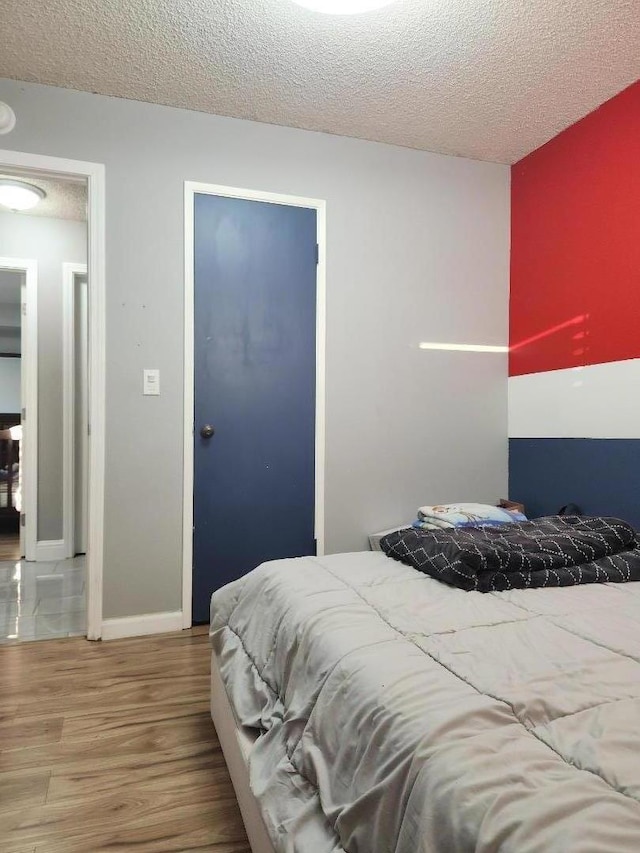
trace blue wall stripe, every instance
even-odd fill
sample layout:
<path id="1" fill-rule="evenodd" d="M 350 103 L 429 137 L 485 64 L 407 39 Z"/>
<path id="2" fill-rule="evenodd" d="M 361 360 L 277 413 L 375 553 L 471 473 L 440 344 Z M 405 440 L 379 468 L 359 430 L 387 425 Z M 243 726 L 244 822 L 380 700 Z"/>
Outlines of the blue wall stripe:
<path id="1" fill-rule="evenodd" d="M 556 514 L 560 507 L 569 503 L 577 504 L 584 514 L 621 517 L 640 529 L 640 439 L 513 438 L 509 442 L 509 499 L 524 502 L 528 517 Z"/>

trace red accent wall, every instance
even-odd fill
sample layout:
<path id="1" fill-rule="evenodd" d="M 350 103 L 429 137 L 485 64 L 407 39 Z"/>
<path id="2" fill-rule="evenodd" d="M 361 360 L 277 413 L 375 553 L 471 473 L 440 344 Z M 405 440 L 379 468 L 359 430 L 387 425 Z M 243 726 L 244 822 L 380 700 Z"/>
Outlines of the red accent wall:
<path id="1" fill-rule="evenodd" d="M 640 357 L 640 80 L 512 167 L 512 212 L 510 334 L 510 376 Z"/>

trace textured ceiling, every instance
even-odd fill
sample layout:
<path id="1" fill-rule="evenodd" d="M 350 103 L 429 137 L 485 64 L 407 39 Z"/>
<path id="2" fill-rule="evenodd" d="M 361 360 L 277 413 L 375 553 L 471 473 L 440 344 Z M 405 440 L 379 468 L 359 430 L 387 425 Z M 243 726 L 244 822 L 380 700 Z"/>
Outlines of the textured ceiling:
<path id="1" fill-rule="evenodd" d="M 85 181 L 69 180 L 62 180 L 34 175 L 27 172 L 14 171 L 10 173 L 6 172 L 0 172 L 0 179 L 9 179 L 14 178 L 39 187 L 46 193 L 46 197 L 30 210 L 16 212 L 15 215 L 40 216 L 45 217 L 83 221 L 87 220 L 87 190 Z M 0 205 L 0 211 L 7 212 L 7 208 Z"/>
<path id="2" fill-rule="evenodd" d="M 398 0 L 389 7 L 364 15 L 334 17 L 311 12 L 287 0 L 98 0 L 0 0 L 0 75 L 249 119 L 316 130 L 500 162 L 512 163 L 640 77 L 640 0 Z"/>

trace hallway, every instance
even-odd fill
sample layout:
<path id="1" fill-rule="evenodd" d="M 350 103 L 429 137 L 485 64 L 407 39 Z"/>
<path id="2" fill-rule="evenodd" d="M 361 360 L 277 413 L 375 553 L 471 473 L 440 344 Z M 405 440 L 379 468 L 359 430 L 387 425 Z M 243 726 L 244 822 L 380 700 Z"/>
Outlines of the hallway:
<path id="1" fill-rule="evenodd" d="M 82 555 L 71 559 L 55 562 L 0 561 L 0 643 L 83 635 L 86 630 L 85 571 L 86 557 Z"/>

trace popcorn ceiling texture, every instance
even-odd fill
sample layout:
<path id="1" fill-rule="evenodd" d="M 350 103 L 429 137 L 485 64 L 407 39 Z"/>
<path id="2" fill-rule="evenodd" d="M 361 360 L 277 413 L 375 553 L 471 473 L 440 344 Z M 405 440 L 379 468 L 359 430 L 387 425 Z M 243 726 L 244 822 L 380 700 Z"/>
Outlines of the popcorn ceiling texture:
<path id="1" fill-rule="evenodd" d="M 640 66 L 640 0 L 398 0 L 391 6 L 366 15 L 333 17 L 314 13 L 286 0 L 99 0 L 0 0 L 0 76 L 145 101 L 505 163 L 518 160 L 637 79 Z"/>
<path id="2" fill-rule="evenodd" d="M 26 216 L 35 216 L 82 221 L 87 221 L 87 189 L 84 181 L 68 181 L 43 178 L 18 171 L 0 173 L 0 179 L 17 179 L 36 186 L 43 190 L 46 194 L 46 198 L 39 202 L 37 206 L 29 210 L 21 211 L 15 215 Z M 0 206 L 0 211 L 7 211 L 4 207 Z"/>

